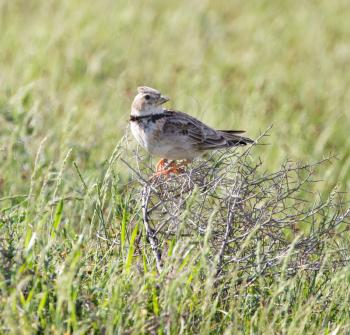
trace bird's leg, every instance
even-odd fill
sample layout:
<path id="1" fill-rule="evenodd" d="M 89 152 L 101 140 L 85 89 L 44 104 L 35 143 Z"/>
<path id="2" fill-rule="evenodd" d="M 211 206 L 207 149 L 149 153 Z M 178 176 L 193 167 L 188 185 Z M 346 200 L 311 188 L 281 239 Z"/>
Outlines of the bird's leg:
<path id="1" fill-rule="evenodd" d="M 182 170 L 181 167 L 175 162 L 177 161 L 171 161 L 169 164 L 168 169 L 166 171 L 167 173 L 166 174 L 174 173 L 175 174 L 179 174 L 183 172 L 183 168 Z"/>
<path id="2" fill-rule="evenodd" d="M 154 176 L 158 176 L 162 175 L 166 176 L 170 174 L 171 173 L 178 174 L 181 172 L 182 172 L 178 167 L 174 161 L 171 161 L 164 169 L 164 166 L 165 164 L 162 165 L 161 168 L 157 169 L 157 170 Z"/>
<path id="3" fill-rule="evenodd" d="M 162 174 L 160 173 L 165 170 L 165 168 L 164 170 L 166 163 L 167 165 L 167 160 L 165 159 L 160 159 L 156 165 L 156 171 L 158 175 L 158 173 Z"/>
<path id="4" fill-rule="evenodd" d="M 185 168 L 188 164 L 192 162 L 191 160 L 185 159 L 183 160 L 182 160 L 178 163 L 174 162 L 176 161 L 171 161 L 169 165 L 170 169 L 170 172 L 168 173 L 172 172 L 176 174 L 184 173 L 185 172 Z"/>
<path id="5" fill-rule="evenodd" d="M 183 172 L 182 169 L 179 168 L 175 161 L 170 161 L 169 164 L 167 159 L 162 159 L 157 163 L 156 168 L 156 172 L 154 176 L 167 175 L 168 175 L 171 173 L 178 174 L 182 172 Z"/>
<path id="6" fill-rule="evenodd" d="M 155 176 L 165 175 L 169 175 L 170 173 L 179 174 L 184 172 L 184 167 L 193 161 L 187 159 L 183 160 L 178 164 L 175 160 L 173 160 L 168 163 L 168 159 L 162 159 L 157 163 L 156 168 L 156 172 Z"/>

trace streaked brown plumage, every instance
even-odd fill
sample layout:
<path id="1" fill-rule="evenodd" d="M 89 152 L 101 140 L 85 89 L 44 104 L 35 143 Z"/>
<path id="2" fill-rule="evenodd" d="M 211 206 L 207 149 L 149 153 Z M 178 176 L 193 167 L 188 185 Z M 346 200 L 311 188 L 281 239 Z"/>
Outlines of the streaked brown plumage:
<path id="1" fill-rule="evenodd" d="M 132 133 L 140 144 L 142 146 L 152 154 L 156 155 L 168 160 L 178 160 L 182 159 L 191 160 L 209 150 L 219 149 L 245 145 L 255 141 L 240 135 L 245 131 L 237 130 L 215 130 L 197 119 L 185 113 L 166 109 L 161 106 L 170 99 L 156 90 L 148 87 L 143 86 L 138 88 L 138 92 L 132 104 L 130 120 Z"/>

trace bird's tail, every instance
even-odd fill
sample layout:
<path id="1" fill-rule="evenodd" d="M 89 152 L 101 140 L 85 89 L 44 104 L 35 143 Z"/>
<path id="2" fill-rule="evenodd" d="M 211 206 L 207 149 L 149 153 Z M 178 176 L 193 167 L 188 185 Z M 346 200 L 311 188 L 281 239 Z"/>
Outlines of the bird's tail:
<path id="1" fill-rule="evenodd" d="M 227 134 L 241 134 L 246 132 L 243 130 L 218 130 L 221 132 Z"/>
<path id="2" fill-rule="evenodd" d="M 237 135 L 243 133 L 244 131 L 220 130 L 220 131 L 225 137 L 227 141 L 227 145 L 228 147 L 237 146 L 241 146 L 249 144 L 256 142 L 255 141 L 247 137 Z"/>

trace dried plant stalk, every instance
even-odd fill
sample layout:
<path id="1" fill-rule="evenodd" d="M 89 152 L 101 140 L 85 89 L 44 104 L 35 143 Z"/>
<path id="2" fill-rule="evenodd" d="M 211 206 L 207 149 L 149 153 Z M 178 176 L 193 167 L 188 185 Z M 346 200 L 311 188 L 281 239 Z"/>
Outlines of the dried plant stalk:
<path id="1" fill-rule="evenodd" d="M 237 270 L 247 274 L 249 278 L 254 278 L 282 266 L 291 275 L 302 269 L 306 271 L 320 269 L 322 266 L 329 269 L 344 265 L 349 259 L 337 242 L 349 223 L 350 211 L 346 206 L 343 194 L 334 190 L 324 201 L 320 195 L 311 192 L 314 182 L 314 170 L 324 162 L 313 164 L 299 165 L 286 162 L 277 172 L 271 173 L 262 172 L 262 162 L 254 160 L 250 154 L 251 148 L 241 153 L 242 149 L 215 153 L 208 158 L 196 161 L 182 174 L 150 178 L 153 168 L 144 157 L 136 156 L 138 170 L 134 169 L 129 163 L 125 162 L 134 172 L 136 185 L 132 190 L 136 199 L 141 199 L 142 218 L 149 243 L 153 253 L 158 271 L 162 270 L 161 257 L 165 255 L 167 241 L 176 237 L 177 241 L 183 239 L 204 243 L 205 236 L 209 236 L 210 252 L 208 256 L 211 262 L 215 263 L 218 275 L 227 271 Z"/>

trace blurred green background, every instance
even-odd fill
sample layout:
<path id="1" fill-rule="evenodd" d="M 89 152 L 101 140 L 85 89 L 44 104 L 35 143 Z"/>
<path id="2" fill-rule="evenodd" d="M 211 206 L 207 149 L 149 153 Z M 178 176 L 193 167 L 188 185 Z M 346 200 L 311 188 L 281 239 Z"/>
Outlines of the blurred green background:
<path id="1" fill-rule="evenodd" d="M 322 192 L 338 184 L 344 192 L 350 189 L 350 0 L 334 0 L 167 1 L 57 0 L 0 0 L 0 333 L 23 334 L 85 334 L 141 334 L 165 324 L 176 334 L 238 334 L 257 333 L 296 334 L 300 333 L 327 334 L 349 333 L 349 269 L 346 263 L 340 272 L 322 266 L 312 274 L 301 267 L 293 278 L 289 278 L 288 259 L 269 275 L 263 276 L 251 287 L 238 272 L 228 273 L 222 281 L 225 287 L 215 281 L 212 261 L 208 255 L 206 242 L 211 233 L 209 227 L 204 240 L 187 241 L 187 237 L 174 237 L 165 260 L 170 272 L 158 276 L 148 249 L 139 250 L 146 240 L 139 212 L 140 202 L 135 195 L 140 185 L 124 178 L 129 171 L 117 158 L 120 151 L 114 149 L 127 130 L 131 102 L 139 85 L 155 87 L 172 98 L 168 106 L 188 113 L 219 129 L 246 129 L 248 136 L 256 138 L 273 124 L 264 145 L 252 149 L 253 163 L 261 157 L 264 171 L 276 171 L 285 160 L 312 163 L 333 153 L 337 158 L 323 165 L 315 178 L 325 181 L 317 184 Z M 345 221 L 337 243 L 325 243 L 321 251 L 328 264 L 335 252 L 348 254 L 349 244 Z M 326 202 L 323 224 L 338 208 Z M 319 197 L 309 193 L 312 200 L 309 213 L 319 204 Z M 284 205 L 285 198 L 274 200 L 272 192 L 265 197 Z M 261 244 L 256 247 L 256 259 L 260 261 Z M 129 141 L 127 148 L 136 147 L 135 140 Z M 302 219 L 296 226 L 306 230 Z M 323 237 L 312 232 L 314 241 Z M 187 213 L 180 221 L 187 222 Z M 292 213 L 276 212 L 287 216 Z"/>
<path id="2" fill-rule="evenodd" d="M 261 156 L 267 169 L 275 169 L 285 160 L 312 162 L 330 154 L 336 154 L 338 158 L 324 168 L 322 176 L 330 187 L 339 181 L 345 190 L 350 184 L 350 93 L 350 4 L 348 0 L 280 1 L 194 1 L 78 1 L 0 0 L 0 194 L 12 194 L 26 191 L 39 145 L 45 139 L 42 161 L 53 168 L 72 149 L 70 160 L 76 160 L 87 176 L 97 175 L 101 165 L 109 156 L 126 129 L 131 102 L 137 86 L 144 85 L 155 87 L 172 98 L 168 106 L 198 117 L 212 126 L 219 128 L 246 129 L 248 135 L 255 138 L 273 124 L 270 135 L 264 142 L 270 145 L 256 148 L 255 155 Z"/>

